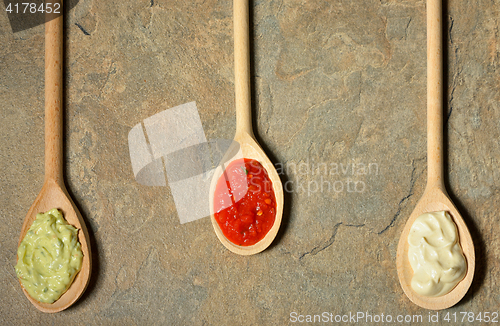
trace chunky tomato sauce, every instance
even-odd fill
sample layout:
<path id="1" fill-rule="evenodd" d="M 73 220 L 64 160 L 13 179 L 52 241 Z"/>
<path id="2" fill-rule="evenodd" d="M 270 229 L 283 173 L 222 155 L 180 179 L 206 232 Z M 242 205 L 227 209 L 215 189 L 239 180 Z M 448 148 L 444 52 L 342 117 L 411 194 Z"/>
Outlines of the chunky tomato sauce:
<path id="1" fill-rule="evenodd" d="M 244 246 L 250 246 L 262 240 L 274 224 L 276 213 L 276 201 L 271 181 L 265 169 L 258 161 L 250 159 L 239 159 L 230 163 L 221 177 L 220 177 L 216 186 L 214 197 L 214 216 L 221 230 L 228 240 L 237 245 Z"/>

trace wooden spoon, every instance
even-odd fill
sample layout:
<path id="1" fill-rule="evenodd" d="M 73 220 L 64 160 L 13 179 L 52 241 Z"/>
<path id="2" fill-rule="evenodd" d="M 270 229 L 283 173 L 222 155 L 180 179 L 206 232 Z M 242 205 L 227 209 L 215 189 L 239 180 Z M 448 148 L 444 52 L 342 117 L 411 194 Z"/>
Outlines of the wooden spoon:
<path id="1" fill-rule="evenodd" d="M 428 85 L 427 94 L 427 127 L 428 177 L 426 189 L 406 224 L 399 241 L 397 252 L 397 267 L 399 280 L 405 293 L 412 302 L 426 309 L 439 310 L 448 308 L 454 305 L 462 299 L 470 287 L 473 278 L 475 266 L 475 255 L 473 242 L 467 227 L 460 214 L 448 196 L 443 181 L 443 109 L 442 86 L 443 81 L 442 54 L 442 31 L 441 27 L 442 11 L 442 0 L 428 0 L 427 5 L 427 81 Z M 457 227 L 460 242 L 467 264 L 467 271 L 464 279 L 448 294 L 438 297 L 425 297 L 414 292 L 411 286 L 413 271 L 408 258 L 408 235 L 411 227 L 417 217 L 425 212 L 448 211 Z"/>
<path id="2" fill-rule="evenodd" d="M 64 184 L 63 175 L 63 145 L 62 141 L 63 129 L 62 94 L 62 66 L 63 54 L 62 50 L 63 40 L 63 19 L 61 15 L 45 23 L 45 178 L 43 187 L 26 215 L 22 228 L 19 241 L 20 244 L 38 213 L 47 211 L 53 208 L 59 208 L 68 223 L 79 229 L 78 236 L 83 254 L 83 260 L 81 269 L 68 290 L 56 301 L 52 304 L 42 303 L 32 298 L 23 287 L 23 291 L 27 297 L 36 308 L 43 312 L 52 313 L 61 311 L 67 308 L 77 301 L 85 290 L 90 280 L 91 266 L 91 253 L 88 232 L 83 219 L 68 193 Z"/>
<path id="3" fill-rule="evenodd" d="M 214 216 L 213 205 L 215 187 L 223 171 L 222 165 L 217 168 L 211 183 L 210 195 L 211 219 L 215 232 L 219 239 L 226 248 L 235 253 L 242 255 L 250 255 L 258 253 L 267 248 L 275 238 L 280 226 L 283 212 L 283 189 L 281 181 L 277 172 L 273 164 L 266 155 L 255 139 L 252 128 L 251 113 L 250 68 L 249 33 L 249 5 L 248 0 L 233 0 L 234 45 L 235 77 L 236 131 L 233 144 L 237 145 L 228 150 L 226 157 L 230 157 L 234 154 L 232 150 L 236 152 L 240 149 L 244 158 L 254 159 L 260 162 L 266 170 L 271 181 L 276 199 L 276 216 L 274 224 L 264 238 L 254 245 L 248 246 L 240 246 L 233 243 L 226 238 L 222 232 Z M 228 158 L 221 161 L 229 163 Z"/>

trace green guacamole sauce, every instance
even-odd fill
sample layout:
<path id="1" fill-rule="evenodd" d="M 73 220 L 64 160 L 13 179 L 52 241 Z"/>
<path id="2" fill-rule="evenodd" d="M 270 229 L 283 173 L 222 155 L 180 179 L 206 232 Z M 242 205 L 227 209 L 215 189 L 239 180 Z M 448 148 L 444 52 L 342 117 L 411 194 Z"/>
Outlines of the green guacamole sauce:
<path id="1" fill-rule="evenodd" d="M 18 261 L 15 267 L 16 273 L 25 289 L 33 299 L 45 303 L 53 303 L 68 289 L 82 265 L 83 256 L 77 236 L 78 230 L 67 223 L 59 210 L 53 209 L 45 213 L 39 213 L 19 246 L 17 253 Z"/>

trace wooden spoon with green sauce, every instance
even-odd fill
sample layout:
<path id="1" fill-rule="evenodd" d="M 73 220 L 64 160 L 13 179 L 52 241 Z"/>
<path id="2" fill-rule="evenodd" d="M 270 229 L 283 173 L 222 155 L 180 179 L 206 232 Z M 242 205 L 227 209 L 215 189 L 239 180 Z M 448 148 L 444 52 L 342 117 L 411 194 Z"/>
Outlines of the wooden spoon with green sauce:
<path id="1" fill-rule="evenodd" d="M 63 17 L 61 15 L 45 23 L 45 178 L 43 187 L 26 215 L 22 228 L 19 241 L 20 244 L 38 213 L 43 213 L 57 207 L 62 213 L 67 222 L 79 230 L 78 237 L 83 255 L 82 267 L 69 288 L 60 298 L 51 304 L 39 302 L 31 297 L 23 287 L 24 294 L 39 311 L 50 313 L 59 312 L 69 307 L 79 299 L 89 283 L 91 271 L 91 254 L 88 231 L 81 215 L 69 195 L 64 184 L 63 173 L 63 120 L 62 101 L 63 77 L 62 73 L 63 61 Z"/>
<path id="2" fill-rule="evenodd" d="M 213 205 L 215 188 L 218 180 L 224 171 L 220 165 L 216 171 L 212 180 L 210 192 L 210 200 L 211 218 L 214 229 L 218 238 L 226 248 L 235 253 L 242 255 L 251 255 L 261 252 L 269 246 L 277 235 L 281 222 L 283 211 L 283 189 L 281 181 L 277 172 L 274 166 L 255 139 L 252 128 L 251 109 L 250 72 L 249 22 L 249 5 L 248 0 L 233 0 L 233 7 L 235 82 L 236 127 L 234 142 L 242 153 L 244 158 L 256 160 L 260 162 L 267 172 L 272 183 L 276 201 L 276 215 L 274 223 L 272 227 L 262 240 L 251 246 L 240 246 L 233 243 L 226 238 L 222 232 L 214 216 Z M 231 154 L 231 147 L 227 152 Z"/>
<path id="3" fill-rule="evenodd" d="M 400 238 L 397 251 L 397 270 L 400 283 L 405 293 L 412 302 L 426 309 L 439 310 L 448 308 L 459 302 L 467 292 L 472 282 L 475 266 L 475 258 L 474 247 L 471 236 L 465 223 L 460 214 L 448 196 L 443 181 L 444 168 L 443 161 L 443 101 L 442 90 L 443 84 L 442 31 L 441 27 L 442 13 L 442 0 L 428 0 L 427 5 L 427 85 L 427 127 L 428 177 L 426 189 L 407 222 Z M 411 287 L 411 281 L 414 273 L 408 258 L 409 245 L 408 240 L 410 229 L 414 222 L 421 214 L 435 211 L 448 211 L 457 227 L 460 245 L 466 259 L 467 271 L 463 280 L 449 293 L 438 297 L 428 297 L 417 294 Z"/>

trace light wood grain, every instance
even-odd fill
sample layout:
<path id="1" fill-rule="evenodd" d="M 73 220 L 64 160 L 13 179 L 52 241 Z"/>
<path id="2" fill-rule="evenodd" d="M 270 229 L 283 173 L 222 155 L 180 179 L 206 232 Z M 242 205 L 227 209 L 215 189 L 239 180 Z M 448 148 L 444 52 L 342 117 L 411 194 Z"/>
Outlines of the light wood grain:
<path id="1" fill-rule="evenodd" d="M 28 212 L 24 221 L 19 239 L 20 243 L 34 220 L 37 214 L 57 207 L 62 213 L 67 222 L 78 229 L 78 237 L 83 254 L 82 268 L 67 291 L 56 301 L 52 304 L 42 303 L 34 299 L 22 288 L 26 296 L 36 308 L 43 312 L 52 313 L 61 311 L 69 307 L 79 299 L 89 283 L 91 271 L 91 252 L 87 228 L 81 215 L 69 195 L 64 184 L 63 169 L 63 110 L 62 106 L 63 92 L 63 17 L 60 16 L 45 23 L 45 180 L 42 188 Z"/>
<path id="2" fill-rule="evenodd" d="M 281 181 L 277 172 L 274 166 L 255 139 L 252 128 L 251 103 L 250 72 L 249 24 L 249 5 L 248 0 L 234 0 L 233 5 L 234 40 L 235 80 L 236 131 L 234 141 L 234 146 L 228 150 L 226 155 L 222 162 L 230 163 L 232 157 L 240 150 L 244 158 L 254 159 L 260 162 L 266 170 L 272 183 L 277 205 L 275 221 L 271 229 L 262 240 L 251 246 L 238 246 L 227 239 L 222 232 L 217 222 L 214 217 L 213 205 L 214 193 L 217 182 L 223 172 L 223 166 L 219 166 L 216 171 L 212 180 L 210 193 L 211 219 L 216 235 L 224 246 L 232 252 L 242 255 L 250 255 L 258 253 L 264 250 L 272 243 L 278 232 L 280 226 L 283 213 L 283 189 Z"/>
<path id="3" fill-rule="evenodd" d="M 428 172 L 427 185 L 423 195 L 417 204 L 406 224 L 399 241 L 396 260 L 399 280 L 404 292 L 412 302 L 426 309 L 439 310 L 448 308 L 459 302 L 467 292 L 470 287 L 474 275 L 475 263 L 474 245 L 468 229 L 462 217 L 450 199 L 444 186 L 443 143 L 443 70 L 442 39 L 442 0 L 428 0 L 427 5 L 427 90 L 427 156 Z M 411 280 L 413 276 L 413 271 L 408 258 L 408 235 L 411 227 L 416 219 L 424 212 L 447 211 L 457 226 L 459 237 L 459 241 L 466 259 L 467 271 L 464 279 L 448 294 L 438 297 L 425 297 L 414 292 L 411 286 Z"/>

